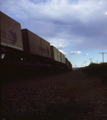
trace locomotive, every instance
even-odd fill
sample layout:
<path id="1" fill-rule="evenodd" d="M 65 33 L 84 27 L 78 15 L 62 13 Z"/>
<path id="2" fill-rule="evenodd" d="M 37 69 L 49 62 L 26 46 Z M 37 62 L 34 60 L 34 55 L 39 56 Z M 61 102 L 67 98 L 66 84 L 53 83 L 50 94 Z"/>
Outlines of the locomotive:
<path id="1" fill-rule="evenodd" d="M 1 50 L 1 61 L 2 69 L 5 69 L 6 72 L 8 66 L 8 70 L 13 68 L 13 72 L 14 70 L 14 68 L 25 69 L 27 68 L 32 71 L 34 69 L 38 71 L 45 70 L 72 70 L 72 65 L 69 60 L 65 57 L 65 55 L 58 50 L 55 46 L 50 45 L 50 43 L 44 39 L 27 29 L 21 29 L 21 24 L 0 11 L 0 36 L 1 42 L 0 46 Z"/>

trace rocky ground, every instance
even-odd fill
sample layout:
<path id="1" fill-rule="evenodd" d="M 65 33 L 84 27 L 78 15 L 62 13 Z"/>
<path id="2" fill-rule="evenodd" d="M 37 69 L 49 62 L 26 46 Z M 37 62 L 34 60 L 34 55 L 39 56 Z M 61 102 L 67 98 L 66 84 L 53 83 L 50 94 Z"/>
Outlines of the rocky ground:
<path id="1" fill-rule="evenodd" d="M 80 70 L 75 70 L 77 71 L 70 71 L 52 75 L 48 76 L 37 77 L 31 77 L 31 76 L 20 78 L 17 76 L 14 78 L 15 82 L 6 82 L 2 83 L 2 108 L 3 120 L 106 120 L 107 118 L 107 84 L 104 84 L 100 78 L 98 77 L 90 77 L 88 76 Z"/>

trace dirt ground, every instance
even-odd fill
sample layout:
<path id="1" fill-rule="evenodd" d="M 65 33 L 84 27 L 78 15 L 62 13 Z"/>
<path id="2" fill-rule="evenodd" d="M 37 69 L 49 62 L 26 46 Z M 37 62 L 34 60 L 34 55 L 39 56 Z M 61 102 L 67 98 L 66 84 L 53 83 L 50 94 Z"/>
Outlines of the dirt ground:
<path id="1" fill-rule="evenodd" d="M 70 71 L 52 75 L 39 77 L 29 76 L 24 78 L 18 78 L 18 76 L 14 77 L 15 81 L 14 83 L 12 79 L 12 82 L 3 83 L 2 86 L 2 110 L 3 120 L 107 120 L 107 84 L 104 84 L 100 78 L 96 76 L 92 77 L 87 76 L 87 75 L 80 70 L 76 70 L 74 71 Z"/>

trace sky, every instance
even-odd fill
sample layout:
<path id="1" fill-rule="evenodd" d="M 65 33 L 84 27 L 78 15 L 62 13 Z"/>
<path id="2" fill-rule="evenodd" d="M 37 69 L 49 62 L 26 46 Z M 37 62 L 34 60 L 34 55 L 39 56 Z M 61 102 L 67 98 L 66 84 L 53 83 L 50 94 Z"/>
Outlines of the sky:
<path id="1" fill-rule="evenodd" d="M 49 42 L 56 47 L 63 53 L 64 53 L 66 58 L 72 63 L 73 67 L 80 67 L 89 65 L 91 61 L 95 63 L 99 63 L 102 62 L 102 52 L 107 53 L 107 0 L 0 0 L 0 11 L 1 11 L 17 21 L 21 24 L 22 29 L 26 28 L 38 35 Z M 104 54 L 104 62 L 107 62 L 107 54 Z"/>

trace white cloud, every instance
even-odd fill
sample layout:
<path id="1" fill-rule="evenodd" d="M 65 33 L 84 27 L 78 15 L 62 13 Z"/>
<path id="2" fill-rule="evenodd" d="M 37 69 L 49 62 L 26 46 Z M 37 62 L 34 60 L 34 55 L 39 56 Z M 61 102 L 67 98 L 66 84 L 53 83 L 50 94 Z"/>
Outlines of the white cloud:
<path id="1" fill-rule="evenodd" d="M 58 46 L 57 44 L 56 48 L 59 49 L 64 49 L 65 47 L 61 45 Z"/>
<path id="2" fill-rule="evenodd" d="M 56 38 L 51 37 L 53 38 L 49 37 L 47 37 L 47 41 L 48 41 L 53 45 L 57 47 L 59 49 L 64 49 L 65 48 L 70 44 L 69 41 L 68 41 L 65 39 L 61 39 L 56 37 Z"/>
<path id="3" fill-rule="evenodd" d="M 23 28 L 27 28 L 31 30 L 33 32 L 44 38 L 52 44 L 54 44 L 58 46 L 61 45 L 65 47 L 70 45 L 72 47 L 80 48 L 85 49 L 92 49 L 96 48 L 107 49 L 107 45 L 106 47 L 107 42 L 106 37 L 107 39 L 107 21 L 106 12 L 104 11 L 107 11 L 107 1 L 105 0 L 72 0 L 74 1 L 68 0 L 19 0 L 18 2 L 15 0 L 5 0 L 1 0 L 1 5 L 0 10 L 2 11 L 14 19 L 19 21 L 21 23 L 22 27 Z"/>
<path id="4" fill-rule="evenodd" d="M 79 51 L 71 51 L 70 54 L 81 54 L 83 52 Z"/>
<path id="5" fill-rule="evenodd" d="M 14 0 L 4 0 L 7 2 L 3 3 L 2 1 L 2 9 L 5 8 L 4 11 L 5 11 L 9 10 L 9 11 L 11 14 L 14 10 L 14 13 L 23 13 L 27 15 L 28 19 L 30 15 L 31 16 L 35 17 L 33 16 L 40 18 L 45 17 L 47 18 L 60 20 L 68 23 L 69 22 L 73 19 L 82 19 L 84 21 L 86 18 L 87 20 L 91 19 L 93 17 L 91 15 L 91 18 L 90 17 L 90 15 L 101 8 L 101 6 L 98 2 L 90 0 L 79 0 L 78 4 L 74 4 L 69 2 L 69 0 L 53 0 L 47 1 L 43 3 L 44 2 L 36 3 L 35 3 L 29 0 L 19 0 L 19 2 L 18 2 Z M 73 18 L 72 17 L 72 16 L 76 16 Z M 7 6 L 7 10 L 6 9 Z M 17 14 L 13 14 L 15 15 Z M 83 18 L 85 17 L 85 19 Z M 23 19 L 23 16 L 22 17 Z"/>
<path id="6" fill-rule="evenodd" d="M 90 54 L 87 53 L 85 54 L 84 55 L 84 56 L 88 56 Z"/>

